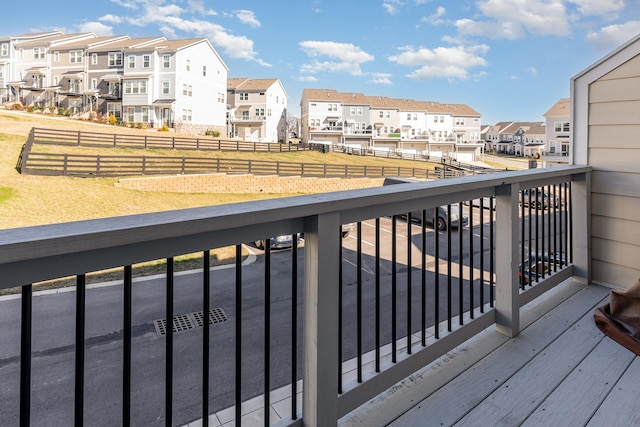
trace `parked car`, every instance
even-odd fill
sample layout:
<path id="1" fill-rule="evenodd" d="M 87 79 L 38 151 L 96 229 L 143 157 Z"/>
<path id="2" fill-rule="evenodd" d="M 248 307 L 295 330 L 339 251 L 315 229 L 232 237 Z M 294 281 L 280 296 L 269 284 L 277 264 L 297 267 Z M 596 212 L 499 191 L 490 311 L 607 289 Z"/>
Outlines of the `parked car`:
<path id="1" fill-rule="evenodd" d="M 520 204 L 524 204 L 524 206 L 529 206 L 530 200 L 532 206 L 541 209 L 545 209 L 550 207 L 551 203 L 549 194 L 538 188 L 534 188 L 532 189 L 525 189 L 520 192 Z"/>
<path id="2" fill-rule="evenodd" d="M 269 241 L 271 249 L 284 249 L 292 247 L 293 243 L 293 235 L 289 234 L 290 235 L 283 235 L 270 238 Z M 255 240 L 255 246 L 259 249 L 265 249 L 266 245 L 266 240 Z M 296 246 L 298 245 L 301 237 L 301 235 L 297 232 L 295 242 Z"/>
<path id="3" fill-rule="evenodd" d="M 428 225 L 434 226 L 437 230 L 442 231 L 447 230 L 448 218 L 448 211 L 447 206 L 439 206 L 437 209 L 437 217 L 434 222 L 434 215 L 435 209 L 430 208 L 425 210 L 425 218 Z M 469 220 L 467 211 L 463 209 L 462 214 L 462 221 L 460 221 L 460 209 L 458 204 L 451 204 L 451 228 L 458 228 L 461 222 L 462 226 L 466 226 Z M 411 221 L 416 223 L 421 224 L 422 220 L 422 211 L 413 211 L 411 214 Z"/>
<path id="4" fill-rule="evenodd" d="M 342 224 L 342 238 L 344 238 L 348 237 L 351 231 L 355 229 L 355 224 L 353 223 Z"/>
<path id="5" fill-rule="evenodd" d="M 491 197 L 484 197 L 482 198 L 483 202 L 483 208 L 486 209 L 490 209 L 490 208 L 494 210 L 496 209 L 496 200 L 494 196 L 493 201 L 492 201 Z M 480 199 L 473 199 L 471 202 L 473 207 L 480 207 Z M 467 202 L 463 202 L 467 205 L 469 205 L 469 204 L 468 200 Z"/>
<path id="6" fill-rule="evenodd" d="M 541 279 L 543 275 L 545 276 L 549 275 L 552 271 L 560 269 L 567 264 L 566 260 L 563 255 L 559 254 L 539 253 L 540 254 L 531 253 L 528 259 L 525 259 L 524 263 L 519 265 L 518 274 L 520 284 L 529 284 L 529 276 L 531 276 L 532 281 L 535 282 Z"/>

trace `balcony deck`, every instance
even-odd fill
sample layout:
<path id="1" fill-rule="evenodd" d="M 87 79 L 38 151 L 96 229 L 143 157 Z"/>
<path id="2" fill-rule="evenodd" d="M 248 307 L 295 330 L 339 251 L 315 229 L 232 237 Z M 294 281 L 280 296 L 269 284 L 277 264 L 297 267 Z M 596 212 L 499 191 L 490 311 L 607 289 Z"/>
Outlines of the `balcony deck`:
<path id="1" fill-rule="evenodd" d="M 597 285 L 583 286 L 570 280 L 523 308 L 521 321 L 523 329 L 519 335 L 510 339 L 498 333 L 491 327 L 404 381 L 401 386 L 395 387 L 342 419 L 340 425 L 351 426 L 380 425 L 382 420 L 392 419 L 391 426 L 505 425 L 559 426 L 637 425 L 640 420 L 640 410 L 636 400 L 640 390 L 640 359 L 631 352 L 611 340 L 598 330 L 593 319 L 594 308 L 607 302 L 610 289 Z M 414 406 L 406 412 L 401 408 L 409 406 L 406 402 L 413 402 Z"/>

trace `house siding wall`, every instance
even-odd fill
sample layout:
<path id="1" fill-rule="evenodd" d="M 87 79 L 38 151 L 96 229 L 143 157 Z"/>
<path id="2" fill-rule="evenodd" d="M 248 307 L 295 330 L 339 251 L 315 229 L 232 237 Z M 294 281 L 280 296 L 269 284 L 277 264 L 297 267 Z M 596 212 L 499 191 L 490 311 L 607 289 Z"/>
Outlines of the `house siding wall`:
<path id="1" fill-rule="evenodd" d="M 592 177 L 592 281 L 612 286 L 627 288 L 640 277 L 640 187 L 640 145 L 637 141 L 637 136 L 640 131 L 640 56 L 636 56 L 592 83 L 589 88 L 588 162 L 594 169 Z"/>

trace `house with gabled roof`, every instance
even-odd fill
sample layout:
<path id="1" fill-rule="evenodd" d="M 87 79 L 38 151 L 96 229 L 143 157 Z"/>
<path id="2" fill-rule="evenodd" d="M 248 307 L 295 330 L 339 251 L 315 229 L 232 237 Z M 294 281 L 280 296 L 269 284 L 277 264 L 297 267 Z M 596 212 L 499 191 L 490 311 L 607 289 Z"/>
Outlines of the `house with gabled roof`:
<path id="1" fill-rule="evenodd" d="M 570 98 L 561 98 L 543 115 L 546 120 L 546 146 L 543 161 L 547 164 L 567 164 L 570 153 L 571 141 Z"/>
<path id="2" fill-rule="evenodd" d="M 217 130 L 223 136 L 226 130 L 226 85 L 228 68 L 207 38 L 197 38 L 196 39 L 160 40 L 147 44 L 130 46 L 123 49 L 124 59 L 124 70 L 122 76 L 122 96 L 123 122 L 147 124 L 151 127 L 175 127 L 176 131 L 199 134 Z"/>
<path id="3" fill-rule="evenodd" d="M 539 158 L 543 153 L 545 146 L 545 126 L 543 122 L 517 122 L 518 128 L 513 136 L 513 150 L 515 155 L 527 157 L 535 157 Z"/>
<path id="4" fill-rule="evenodd" d="M 122 78 L 125 66 L 124 53 L 125 49 L 140 47 L 164 40 L 164 37 L 131 38 L 127 37 L 123 39 L 113 40 L 108 43 L 90 45 L 87 49 L 88 64 L 87 79 L 91 95 L 98 99 L 94 110 L 108 117 L 112 116 L 120 122 L 122 118 Z M 141 65 L 147 64 L 144 57 Z"/>
<path id="5" fill-rule="evenodd" d="M 244 77 L 240 78 L 228 78 L 226 90 L 227 100 L 227 135 L 232 138 L 237 138 L 248 141 L 269 142 L 284 142 L 288 139 L 287 118 L 287 94 L 280 80 L 276 78 L 254 79 Z"/>

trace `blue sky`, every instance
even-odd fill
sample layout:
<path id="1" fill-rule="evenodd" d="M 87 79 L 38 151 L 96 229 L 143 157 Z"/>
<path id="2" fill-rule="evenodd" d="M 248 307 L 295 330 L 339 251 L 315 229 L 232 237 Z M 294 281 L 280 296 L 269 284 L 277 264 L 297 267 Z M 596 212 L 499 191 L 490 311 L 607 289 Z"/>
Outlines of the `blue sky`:
<path id="1" fill-rule="evenodd" d="M 503 121 L 537 121 L 560 98 L 569 96 L 569 79 L 640 32 L 640 0 L 373 0 L 359 1 L 312 0 L 252 1 L 230 0 L 209 1 L 195 0 L 68 0 L 63 3 L 46 0 L 30 0 L 27 7 L 35 13 L 24 14 L 24 8 L 3 9 L 0 37 L 36 31 L 61 30 L 67 33 L 90 31 L 100 35 L 128 35 L 138 37 L 163 35 L 169 38 L 208 37 L 230 69 L 228 77 L 280 78 L 288 94 L 290 113 L 299 116 L 301 92 L 305 88 L 333 89 L 343 92 L 359 92 L 367 95 L 466 104 L 481 113 L 483 125 Z"/>

